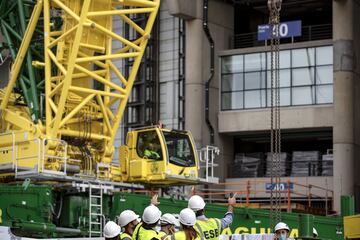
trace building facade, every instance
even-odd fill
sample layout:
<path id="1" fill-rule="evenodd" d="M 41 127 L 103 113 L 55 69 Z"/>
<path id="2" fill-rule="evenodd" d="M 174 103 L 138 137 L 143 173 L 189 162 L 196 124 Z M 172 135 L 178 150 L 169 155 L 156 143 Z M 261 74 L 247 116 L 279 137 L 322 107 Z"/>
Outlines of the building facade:
<path id="1" fill-rule="evenodd" d="M 336 211 L 340 210 L 340 195 L 353 194 L 359 203 L 360 179 L 356 172 L 360 170 L 359 141 L 360 96 L 359 92 L 360 54 L 360 36 L 359 19 L 360 1 L 350 0 L 324 1 L 284 1 L 281 11 L 281 21 L 302 20 L 302 36 L 282 40 L 280 48 L 280 86 L 282 142 L 282 157 L 280 173 L 285 188 L 296 187 L 284 184 L 288 181 L 307 186 L 307 192 L 311 191 L 311 196 L 315 201 L 331 203 Z M 185 22 L 185 120 L 185 128 L 192 132 L 198 146 L 203 146 L 211 143 L 211 132 L 206 122 L 206 112 L 207 106 L 209 111 L 209 121 L 215 131 L 214 145 L 219 146 L 221 153 L 217 173 L 227 189 L 239 189 L 234 183 L 243 184 L 252 181 L 252 188 L 257 190 L 249 197 L 260 202 L 268 202 L 268 195 L 270 175 L 268 152 L 270 151 L 270 97 L 271 91 L 269 42 L 257 40 L 257 26 L 268 22 L 267 1 L 209 1 L 208 12 L 208 24 L 214 44 L 215 54 L 214 76 L 210 82 L 208 106 L 206 102 L 206 89 L 211 71 L 211 46 L 204 30 L 204 5 L 206 1 L 184 1 L 168 0 L 162 3 L 162 12 L 168 9 L 171 18 L 182 18 Z M 160 113 L 167 113 L 167 117 L 161 115 L 159 119 L 168 123 L 171 112 L 179 98 L 175 97 L 177 76 L 173 75 L 174 85 L 165 91 L 160 90 Z M 293 196 L 300 202 L 307 200 L 309 194 Z M 160 41 L 160 50 L 166 44 Z M 174 121 L 179 118 L 173 113 Z M 165 79 L 160 76 L 160 84 Z M 172 61 L 177 64 L 176 56 Z"/>

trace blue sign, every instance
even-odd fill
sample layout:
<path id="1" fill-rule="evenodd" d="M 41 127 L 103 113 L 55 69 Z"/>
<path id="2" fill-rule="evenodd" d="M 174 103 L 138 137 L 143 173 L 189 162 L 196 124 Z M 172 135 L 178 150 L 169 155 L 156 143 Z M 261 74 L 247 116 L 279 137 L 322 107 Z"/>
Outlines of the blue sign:
<path id="1" fill-rule="evenodd" d="M 261 41 L 271 39 L 272 34 L 275 38 L 277 36 L 280 38 L 284 38 L 301 36 L 302 32 L 302 24 L 300 20 L 296 21 L 294 21 L 284 22 L 280 23 L 279 27 L 277 29 L 277 26 L 273 26 L 273 30 L 269 29 L 272 27 L 268 24 L 264 25 L 259 25 L 258 28 L 258 41 Z"/>
<path id="2" fill-rule="evenodd" d="M 290 187 L 289 184 L 286 182 L 281 182 L 277 184 L 276 183 L 270 184 L 272 183 L 266 183 L 265 186 L 266 191 L 272 191 L 270 190 L 279 191 L 284 191 L 290 189 L 288 188 L 293 189 L 293 183 L 290 183 Z"/>

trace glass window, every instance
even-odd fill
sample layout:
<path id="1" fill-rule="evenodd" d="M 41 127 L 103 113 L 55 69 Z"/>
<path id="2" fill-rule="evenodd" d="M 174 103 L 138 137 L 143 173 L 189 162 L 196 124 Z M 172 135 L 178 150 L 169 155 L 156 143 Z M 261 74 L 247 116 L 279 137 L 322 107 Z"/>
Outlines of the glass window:
<path id="1" fill-rule="evenodd" d="M 223 57 L 221 63 L 222 61 L 222 73 L 230 73 L 243 72 L 243 55 L 233 55 L 235 56 L 231 56 Z"/>
<path id="2" fill-rule="evenodd" d="M 333 102 L 333 95 L 332 91 L 333 87 L 333 46 L 321 46 L 321 47 L 284 50 L 280 50 L 280 67 L 279 71 L 280 83 L 280 106 L 318 104 L 327 104 Z M 223 110 L 270 107 L 271 101 L 271 74 L 270 70 L 271 66 L 271 55 L 268 51 L 267 53 L 258 53 L 246 54 L 223 58 L 222 65 L 221 106 Z M 231 71 L 240 71 L 234 73 Z"/>
<path id="3" fill-rule="evenodd" d="M 138 135 L 137 148 L 137 152 L 138 156 L 145 159 L 162 160 L 162 152 L 160 143 L 159 138 L 155 130 L 150 130 L 152 131 L 148 131 L 140 132 Z"/>
<path id="4" fill-rule="evenodd" d="M 256 53 L 252 54 L 249 54 L 245 55 L 245 72 L 254 71 L 258 71 L 265 70 L 265 53 Z"/>
<path id="5" fill-rule="evenodd" d="M 316 83 L 319 84 L 329 84 L 333 83 L 333 67 L 331 66 L 321 66 L 316 68 Z"/>
<path id="6" fill-rule="evenodd" d="M 327 46 L 323 47 L 317 47 L 316 50 L 316 65 L 329 65 L 333 64 L 333 47 L 331 46 Z"/>
<path id="7" fill-rule="evenodd" d="M 231 93 L 222 93 L 222 108 L 223 110 L 242 109 L 243 107 L 243 92 L 233 92 Z"/>
<path id="8" fill-rule="evenodd" d="M 222 91 L 226 92 L 229 91 L 234 91 L 243 90 L 243 74 L 241 73 L 237 74 L 231 74 L 223 75 L 222 78 Z"/>
<path id="9" fill-rule="evenodd" d="M 284 69 L 280 70 L 280 87 L 290 87 L 291 80 L 290 69 Z M 267 73 L 267 88 L 271 89 L 271 73 L 269 70 Z"/>
<path id="10" fill-rule="evenodd" d="M 282 50 L 284 51 L 280 51 L 280 69 L 290 68 L 291 66 L 291 51 L 289 50 Z M 270 70 L 271 68 L 271 53 L 268 52 L 267 55 L 267 70 Z M 274 61 L 275 60 L 275 56 L 273 56 Z"/>
<path id="11" fill-rule="evenodd" d="M 193 149 L 188 135 L 186 134 L 181 133 L 181 132 L 172 131 L 170 132 L 163 132 L 168 152 L 169 160 L 170 163 L 180 166 L 189 167 L 195 166 L 195 159 Z"/>
<path id="12" fill-rule="evenodd" d="M 293 69 L 292 72 L 292 85 L 294 86 L 298 86 L 311 85 L 315 84 L 314 77 L 314 68 L 300 68 L 296 69 Z"/>
<path id="13" fill-rule="evenodd" d="M 291 89 L 289 88 L 280 88 L 280 106 L 290 106 L 291 100 L 290 102 L 290 98 L 291 94 L 290 95 Z M 267 106 L 270 107 L 271 107 L 271 90 L 267 90 Z M 274 100 L 274 106 L 275 104 L 275 98 Z"/>
<path id="14" fill-rule="evenodd" d="M 265 90 L 256 90 L 252 91 L 245 91 L 245 108 L 254 108 L 265 107 L 266 105 L 266 94 Z"/>
<path id="15" fill-rule="evenodd" d="M 265 72 L 252 72 L 248 73 L 245 73 L 245 89 L 256 89 L 265 88 Z"/>
<path id="16" fill-rule="evenodd" d="M 333 85 L 319 85 L 321 86 L 316 86 L 316 102 L 317 104 L 321 104 L 332 103 L 333 101 Z"/>
<path id="17" fill-rule="evenodd" d="M 314 48 L 306 48 L 304 49 L 298 49 L 292 50 L 292 67 L 296 68 L 297 67 L 301 67 L 314 66 L 315 60 L 315 53 Z"/>
<path id="18" fill-rule="evenodd" d="M 313 87 L 293 87 L 292 90 L 292 105 L 309 105 L 314 103 L 314 94 L 312 88 Z"/>

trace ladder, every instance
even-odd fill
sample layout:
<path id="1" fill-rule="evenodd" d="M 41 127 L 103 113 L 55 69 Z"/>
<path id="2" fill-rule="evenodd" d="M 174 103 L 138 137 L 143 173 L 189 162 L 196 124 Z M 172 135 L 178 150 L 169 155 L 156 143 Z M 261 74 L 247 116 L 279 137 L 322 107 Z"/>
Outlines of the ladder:
<path id="1" fill-rule="evenodd" d="M 103 223 L 103 208 L 102 210 L 103 201 L 102 196 L 103 198 L 103 193 L 102 184 L 89 184 L 89 237 L 102 237 Z"/>

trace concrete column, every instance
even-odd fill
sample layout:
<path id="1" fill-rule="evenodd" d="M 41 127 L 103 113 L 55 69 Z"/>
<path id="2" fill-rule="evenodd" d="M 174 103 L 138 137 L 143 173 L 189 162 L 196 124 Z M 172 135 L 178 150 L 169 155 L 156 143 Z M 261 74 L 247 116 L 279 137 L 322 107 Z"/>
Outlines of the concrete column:
<path id="1" fill-rule="evenodd" d="M 195 140 L 197 147 L 201 147 L 203 143 L 202 140 L 202 125 L 205 125 L 204 120 L 204 85 L 202 71 L 203 63 L 202 52 L 204 41 L 204 37 L 202 27 L 202 20 L 197 18 L 197 19 L 186 21 L 186 69 L 185 92 L 186 96 L 185 117 L 185 128 L 191 131 Z"/>
<path id="2" fill-rule="evenodd" d="M 209 77 L 210 71 L 210 47 L 203 30 L 202 20 L 203 0 L 194 0 L 196 3 L 196 15 L 195 19 L 186 21 L 186 113 L 186 121 L 185 119 L 186 129 L 191 131 L 198 147 L 207 146 L 210 142 L 210 134 L 205 121 L 205 84 Z M 218 133 L 218 117 L 220 97 L 219 90 L 220 80 L 218 51 L 229 49 L 231 44 L 230 40 L 233 34 L 233 23 L 234 25 L 233 14 L 234 10 L 232 5 L 216 0 L 209 1 L 209 28 L 215 43 L 215 73 L 210 86 L 210 120 L 215 130 L 215 145 L 219 147 L 221 152 L 219 166 L 216 172 L 217 176 L 222 178 L 226 175 L 227 161 L 233 153 L 232 146 L 230 150 L 232 136 L 224 136 L 220 137 Z"/>
<path id="3" fill-rule="evenodd" d="M 354 149 L 355 145 L 354 138 L 354 68 L 353 23 L 353 0 L 333 0 L 333 30 L 334 52 L 334 125 L 333 129 L 334 159 L 334 209 L 340 211 L 340 196 L 346 194 L 354 194 Z"/>

